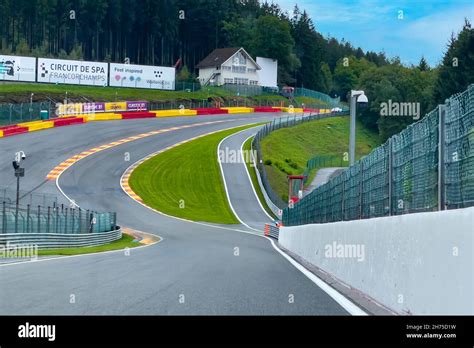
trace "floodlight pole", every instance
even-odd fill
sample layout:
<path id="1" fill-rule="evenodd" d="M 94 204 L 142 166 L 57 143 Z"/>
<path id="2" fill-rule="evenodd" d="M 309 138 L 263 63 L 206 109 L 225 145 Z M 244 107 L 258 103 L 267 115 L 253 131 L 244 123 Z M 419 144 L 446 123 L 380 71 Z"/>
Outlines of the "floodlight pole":
<path id="1" fill-rule="evenodd" d="M 349 151 L 349 164 L 352 166 L 355 162 L 355 154 L 356 134 L 356 113 L 357 101 L 360 95 L 365 95 L 364 91 L 351 90 L 350 97 L 350 128 Z"/>
<path id="2" fill-rule="evenodd" d="M 349 165 L 353 165 L 355 161 L 355 139 L 356 133 L 355 135 L 356 121 L 356 106 L 357 102 L 356 101 L 357 97 L 351 95 L 350 104 L 350 129 L 349 150 Z"/>

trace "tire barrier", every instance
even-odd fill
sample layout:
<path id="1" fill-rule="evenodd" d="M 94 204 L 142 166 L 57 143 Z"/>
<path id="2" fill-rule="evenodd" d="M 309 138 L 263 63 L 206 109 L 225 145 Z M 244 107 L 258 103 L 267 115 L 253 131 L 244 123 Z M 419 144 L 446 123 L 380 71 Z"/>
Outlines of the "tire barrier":
<path id="1" fill-rule="evenodd" d="M 279 230 L 280 230 L 279 226 L 276 226 L 272 224 L 265 224 L 264 233 L 265 237 L 266 236 L 272 237 L 278 240 L 279 236 Z"/>
<path id="2" fill-rule="evenodd" d="M 117 229 L 112 231 L 99 233 L 77 234 L 40 233 L 20 233 L 0 234 L 0 246 L 34 245 L 41 249 L 64 248 L 90 247 L 103 245 L 113 242 L 122 238 L 122 229 Z"/>

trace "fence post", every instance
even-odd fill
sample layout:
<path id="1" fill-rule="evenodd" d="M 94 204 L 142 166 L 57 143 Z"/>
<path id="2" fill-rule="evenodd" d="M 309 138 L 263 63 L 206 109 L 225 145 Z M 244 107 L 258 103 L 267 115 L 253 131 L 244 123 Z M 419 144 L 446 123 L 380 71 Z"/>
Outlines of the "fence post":
<path id="1" fill-rule="evenodd" d="M 6 203 L 7 202 L 3 201 L 2 212 L 2 233 L 7 233 L 6 228 Z"/>
<path id="2" fill-rule="evenodd" d="M 388 190 L 389 212 L 389 216 L 392 216 L 392 200 L 393 180 L 393 163 L 392 142 L 392 138 L 391 136 L 388 140 Z"/>
<path id="3" fill-rule="evenodd" d="M 27 214 L 26 229 L 26 233 L 29 233 L 30 217 L 30 204 L 28 204 L 27 207 Z"/>
<path id="4" fill-rule="evenodd" d="M 38 204 L 37 220 L 37 233 L 40 233 L 40 228 L 41 220 L 40 216 L 41 212 L 41 206 L 39 205 Z"/>
<path id="5" fill-rule="evenodd" d="M 364 162 L 360 161 L 360 169 L 359 173 L 360 177 L 359 190 L 359 219 L 362 219 L 363 211 L 363 207 L 362 209 L 363 203 L 363 163 Z"/>
<path id="6" fill-rule="evenodd" d="M 342 182 L 342 186 L 341 203 L 341 221 L 344 221 L 344 208 L 345 190 L 345 181 L 343 177 Z M 342 175 L 341 173 L 340 175 Z"/>
<path id="7" fill-rule="evenodd" d="M 438 130 L 439 134 L 438 139 L 438 152 L 439 150 L 438 159 L 438 210 L 446 210 L 445 180 L 445 123 L 446 109 L 446 105 L 442 104 L 443 105 L 439 105 L 438 111 L 439 115 L 438 124 Z"/>
<path id="8" fill-rule="evenodd" d="M 51 207 L 49 206 L 48 205 L 47 221 L 47 225 L 46 230 L 48 234 L 50 231 L 50 223 Z"/>

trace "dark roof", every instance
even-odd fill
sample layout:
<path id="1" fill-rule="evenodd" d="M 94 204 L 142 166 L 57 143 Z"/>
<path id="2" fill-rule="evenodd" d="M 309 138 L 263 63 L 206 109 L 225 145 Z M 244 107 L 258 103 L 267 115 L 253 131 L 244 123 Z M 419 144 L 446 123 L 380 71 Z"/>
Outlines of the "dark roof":
<path id="1" fill-rule="evenodd" d="M 210 67 L 216 67 L 221 65 L 242 48 L 238 47 L 235 47 L 233 48 L 224 48 L 216 49 L 213 51 L 196 66 L 198 69 Z"/>

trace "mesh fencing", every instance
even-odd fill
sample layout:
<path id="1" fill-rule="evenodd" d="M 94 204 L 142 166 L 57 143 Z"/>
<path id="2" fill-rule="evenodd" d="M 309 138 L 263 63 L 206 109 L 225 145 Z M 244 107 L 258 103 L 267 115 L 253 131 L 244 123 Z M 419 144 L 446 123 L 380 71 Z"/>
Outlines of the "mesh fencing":
<path id="1" fill-rule="evenodd" d="M 70 208 L 54 205 L 52 207 L 32 206 L 20 206 L 17 211 L 15 204 L 11 204 L 3 202 L 0 207 L 0 234 L 13 233 L 47 233 L 70 234 L 75 234 L 98 233 L 111 231 L 116 229 L 116 213 L 98 213 L 93 211 Z"/>
<path id="2" fill-rule="evenodd" d="M 40 111 L 45 110 L 51 111 L 50 110 L 52 106 L 50 102 L 44 102 L 40 103 L 33 103 L 11 104 L 0 104 L 0 126 L 2 126 L 24 122 L 40 120 Z"/>
<path id="3" fill-rule="evenodd" d="M 283 209 L 287 207 L 288 205 L 271 187 L 265 167 L 263 156 L 260 144 L 260 141 L 274 131 L 283 128 L 291 127 L 297 125 L 307 122 L 324 118 L 341 116 L 347 114 L 342 112 L 334 112 L 330 113 L 322 114 L 298 115 L 296 114 L 292 116 L 283 117 L 276 119 L 262 127 L 255 136 L 252 142 L 252 148 L 256 151 L 257 159 L 256 157 L 257 168 L 260 174 L 264 188 L 270 199 L 278 208 Z"/>
<path id="4" fill-rule="evenodd" d="M 331 106 L 338 106 L 340 103 L 340 99 L 339 97 L 335 98 L 332 98 L 328 95 L 323 93 L 308 89 L 304 88 L 296 88 L 294 94 L 295 97 L 309 97 L 314 99 L 318 99 Z"/>
<path id="5" fill-rule="evenodd" d="M 446 103 L 445 142 L 445 149 L 444 153 L 445 161 L 445 186 L 446 204 L 448 208 L 460 208 L 474 205 L 474 88 L 472 84 L 468 90 L 449 99 Z"/>
<path id="6" fill-rule="evenodd" d="M 334 178 L 327 182 L 293 205 L 284 209 L 282 221 L 286 225 L 293 225 L 350 220 L 465 207 L 474 206 L 474 85 L 470 85 L 467 90 L 446 100 L 446 105 L 441 105 L 429 113 L 421 120 L 411 125 Z"/>

